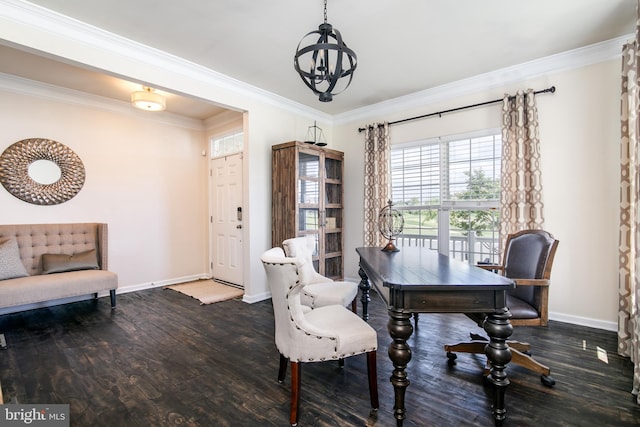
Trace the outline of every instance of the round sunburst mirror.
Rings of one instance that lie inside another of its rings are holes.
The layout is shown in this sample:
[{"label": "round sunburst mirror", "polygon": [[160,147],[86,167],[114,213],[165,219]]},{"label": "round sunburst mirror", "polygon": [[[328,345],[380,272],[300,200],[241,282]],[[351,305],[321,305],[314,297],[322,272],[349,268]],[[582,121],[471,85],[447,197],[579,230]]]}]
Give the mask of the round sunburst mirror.
[{"label": "round sunburst mirror", "polygon": [[40,138],[33,138],[19,141],[8,147],[0,156],[0,183],[11,194],[19,199],[32,204],[41,205],[56,205],[67,201],[74,197],[82,188],[85,180],[85,171],[84,166],[79,156],[68,147],[56,141]]}]

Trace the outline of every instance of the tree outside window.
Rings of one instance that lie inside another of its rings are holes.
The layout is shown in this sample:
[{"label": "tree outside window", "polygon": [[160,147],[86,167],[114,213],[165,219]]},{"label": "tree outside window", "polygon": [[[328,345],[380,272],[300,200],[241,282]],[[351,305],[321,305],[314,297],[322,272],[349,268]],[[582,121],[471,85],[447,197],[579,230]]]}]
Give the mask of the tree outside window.
[{"label": "tree outside window", "polygon": [[392,196],[396,208],[403,212],[405,223],[404,230],[397,244],[427,247],[456,258],[475,263],[479,261],[497,261],[498,224],[500,183],[501,130],[491,130],[476,135],[447,137],[400,145],[392,148],[391,158]]}]

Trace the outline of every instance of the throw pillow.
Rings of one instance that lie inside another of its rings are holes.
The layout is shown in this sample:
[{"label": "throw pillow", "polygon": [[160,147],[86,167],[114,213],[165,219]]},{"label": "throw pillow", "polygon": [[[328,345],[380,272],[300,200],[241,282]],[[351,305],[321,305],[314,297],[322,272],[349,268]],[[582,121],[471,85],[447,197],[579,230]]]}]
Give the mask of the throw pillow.
[{"label": "throw pillow", "polygon": [[64,254],[42,254],[42,273],[47,274],[64,272],[82,270],[99,269],[97,259],[96,250],[92,249],[84,252],[77,253],[72,255]]},{"label": "throw pillow", "polygon": [[22,277],[27,277],[28,274],[20,258],[18,245],[15,239],[10,239],[0,242],[0,280]]}]

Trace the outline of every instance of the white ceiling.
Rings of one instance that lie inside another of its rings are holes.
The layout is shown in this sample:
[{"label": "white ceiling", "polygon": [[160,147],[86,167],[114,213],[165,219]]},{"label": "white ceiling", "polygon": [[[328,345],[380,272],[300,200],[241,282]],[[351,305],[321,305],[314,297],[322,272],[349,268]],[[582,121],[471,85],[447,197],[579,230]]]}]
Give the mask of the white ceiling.
[{"label": "white ceiling", "polygon": [[[329,103],[323,103],[306,87],[293,68],[293,57],[298,43],[303,36],[323,22],[323,2],[319,0],[184,0],[178,1],[136,0],[30,0],[35,4],[184,59],[328,114],[338,114],[485,73],[630,34],[634,31],[636,0],[458,0],[454,1],[436,0],[328,0],[328,22],[340,31],[346,43],[358,55],[358,66],[351,86]],[[134,85],[113,77],[0,46],[0,72],[126,101]],[[205,118],[219,111],[213,104],[169,94],[168,110],[196,118]]]}]

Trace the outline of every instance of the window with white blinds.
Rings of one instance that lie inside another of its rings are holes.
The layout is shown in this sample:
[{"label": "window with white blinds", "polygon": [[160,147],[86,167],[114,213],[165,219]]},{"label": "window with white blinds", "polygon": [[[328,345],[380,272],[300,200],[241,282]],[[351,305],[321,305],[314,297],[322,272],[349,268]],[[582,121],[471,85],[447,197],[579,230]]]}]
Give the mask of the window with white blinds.
[{"label": "window with white blinds", "polygon": [[446,137],[392,146],[391,151],[391,192],[395,208],[402,211],[405,222],[403,233],[398,239],[398,245],[418,245],[431,248],[459,259],[475,263],[481,261],[497,262],[498,219],[500,190],[501,146],[501,134],[499,128],[479,133]]}]

